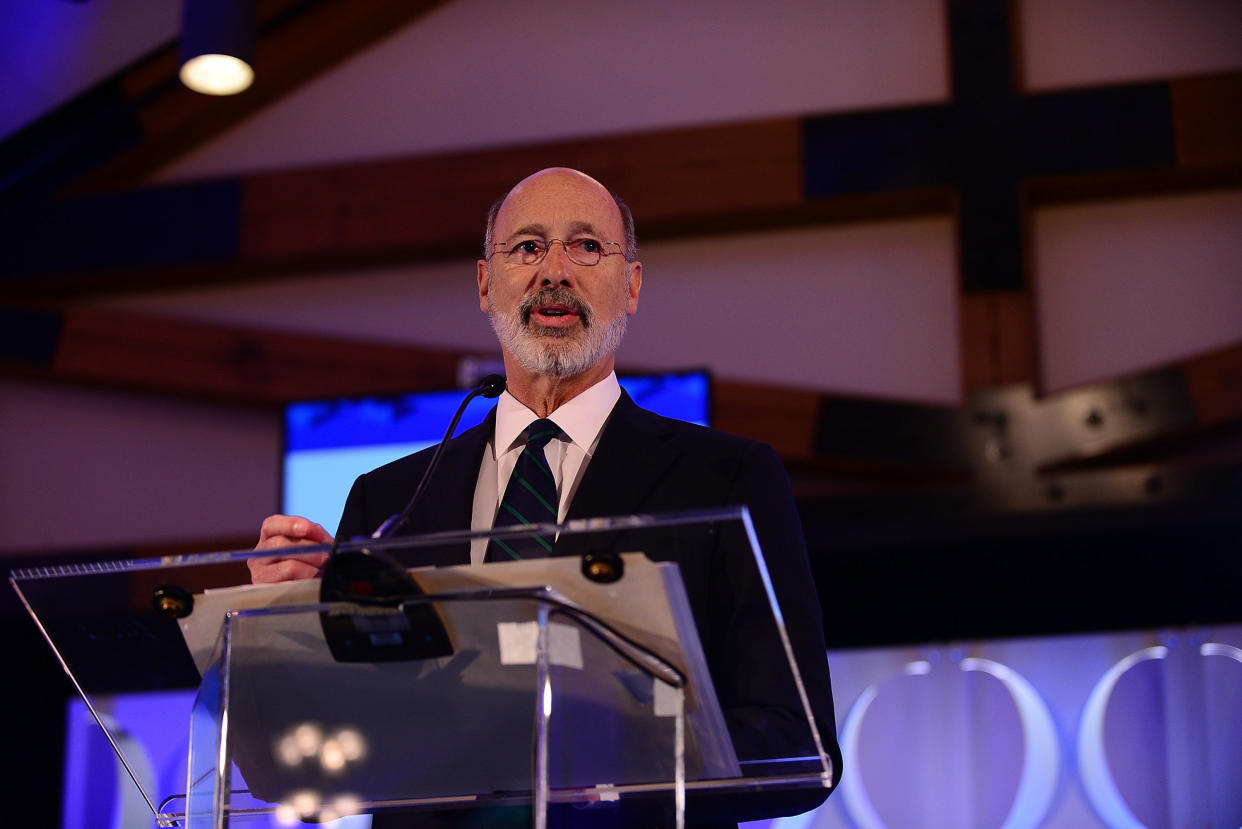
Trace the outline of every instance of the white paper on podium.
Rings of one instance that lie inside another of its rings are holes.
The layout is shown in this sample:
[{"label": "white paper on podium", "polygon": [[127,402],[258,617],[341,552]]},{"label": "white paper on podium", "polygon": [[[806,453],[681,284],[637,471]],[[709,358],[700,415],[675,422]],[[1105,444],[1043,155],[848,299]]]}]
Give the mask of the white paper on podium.
[{"label": "white paper on podium", "polygon": [[[548,587],[682,671],[689,679],[686,706],[690,753],[687,757],[705,778],[733,778],[741,774],[708,673],[676,565],[651,562],[641,553],[628,553],[622,580],[607,585],[584,578],[578,557],[570,557],[410,570],[412,577],[428,595],[506,588]],[[477,746],[456,763],[443,761],[438,769],[420,769],[417,784],[406,781],[397,770],[410,764],[398,761],[368,770],[367,784],[417,792],[520,790],[528,785],[530,702],[529,680],[515,676],[506,704],[513,708],[498,718],[515,722],[513,735],[471,731],[475,717],[461,715],[393,723],[381,720],[385,707],[377,700],[373,710],[352,711],[364,733],[382,734],[392,745],[383,752],[399,755],[401,745],[440,744],[455,739]],[[288,693],[280,683],[290,676],[306,677],[295,690],[304,710],[327,709],[355,696],[359,670],[376,669],[373,665],[346,667],[333,663],[316,612],[286,615],[279,624],[259,625],[245,640],[257,667],[232,695],[231,727],[243,722],[268,724],[259,714],[274,697]],[[208,591],[195,597],[194,613],[181,621],[181,629],[200,673],[207,671],[226,612],[289,605],[315,605],[318,601],[319,579],[266,585],[248,585]],[[493,636],[494,652],[503,651],[500,630],[506,624],[530,625],[531,601],[524,619],[503,618],[505,602],[444,602],[436,605],[453,641],[484,641],[478,637]],[[467,696],[473,690],[471,670],[483,671],[483,661],[449,658],[384,666],[395,685],[439,681],[437,670],[457,676]],[[635,714],[645,705],[649,715],[668,716],[668,696],[652,686],[661,684],[635,670],[616,677],[630,693]],[[256,768],[252,758],[246,781],[262,796],[270,797],[279,769]],[[246,733],[234,739],[248,740],[252,756],[280,736]],[[617,781],[601,779],[574,783],[584,785]],[[582,663],[580,642],[575,661]],[[273,732],[284,726],[272,721]]]}]

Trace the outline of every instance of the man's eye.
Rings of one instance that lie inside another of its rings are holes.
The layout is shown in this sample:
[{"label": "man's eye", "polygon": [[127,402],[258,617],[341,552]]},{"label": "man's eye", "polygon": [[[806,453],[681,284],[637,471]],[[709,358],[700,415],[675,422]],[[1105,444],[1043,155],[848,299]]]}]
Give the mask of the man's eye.
[{"label": "man's eye", "polygon": [[601,243],[593,239],[580,239],[573,242],[574,246],[587,253],[594,253],[599,252],[603,249]]},{"label": "man's eye", "polygon": [[535,240],[526,240],[516,244],[513,249],[514,253],[537,254],[540,250],[540,243]]}]

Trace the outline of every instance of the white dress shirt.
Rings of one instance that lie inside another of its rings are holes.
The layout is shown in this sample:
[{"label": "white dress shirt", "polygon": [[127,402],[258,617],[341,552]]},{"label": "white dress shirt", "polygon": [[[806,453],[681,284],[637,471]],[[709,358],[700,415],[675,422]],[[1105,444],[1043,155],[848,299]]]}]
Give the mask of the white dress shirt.
[{"label": "white dress shirt", "polygon": [[[614,372],[547,415],[563,432],[547,444],[544,453],[556,481],[558,496],[558,522],[563,522],[586,467],[595,450],[604,424],[620,396],[620,387]],[[539,417],[506,391],[498,398],[495,431],[483,453],[475,492],[471,526],[472,530],[489,530],[494,524],[505,489],[525,442],[521,440],[523,431]],[[471,564],[483,564],[488,538],[478,538],[471,541]]]}]

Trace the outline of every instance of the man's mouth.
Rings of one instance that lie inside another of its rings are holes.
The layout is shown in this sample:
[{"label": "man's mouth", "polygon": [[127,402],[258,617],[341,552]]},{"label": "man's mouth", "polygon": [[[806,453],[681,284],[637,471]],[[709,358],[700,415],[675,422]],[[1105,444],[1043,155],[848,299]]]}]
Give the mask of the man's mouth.
[{"label": "man's mouth", "polygon": [[530,304],[529,309],[525,315],[526,321],[545,328],[560,329],[569,328],[581,322],[586,326],[587,318],[584,310],[578,302],[570,301],[563,297],[556,298],[543,298]]},{"label": "man's mouth", "polygon": [[532,316],[544,324],[558,324],[574,322],[578,317],[577,309],[564,305],[557,304],[553,305],[537,305],[532,311]]}]

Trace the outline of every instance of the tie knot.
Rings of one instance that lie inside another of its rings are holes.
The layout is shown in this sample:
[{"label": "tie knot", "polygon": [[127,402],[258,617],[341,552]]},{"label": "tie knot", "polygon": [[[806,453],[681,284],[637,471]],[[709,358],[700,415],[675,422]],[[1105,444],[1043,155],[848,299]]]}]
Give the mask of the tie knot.
[{"label": "tie knot", "polygon": [[549,419],[537,419],[530,424],[527,429],[527,448],[542,450],[549,441],[561,433],[560,429],[557,424]]}]

